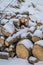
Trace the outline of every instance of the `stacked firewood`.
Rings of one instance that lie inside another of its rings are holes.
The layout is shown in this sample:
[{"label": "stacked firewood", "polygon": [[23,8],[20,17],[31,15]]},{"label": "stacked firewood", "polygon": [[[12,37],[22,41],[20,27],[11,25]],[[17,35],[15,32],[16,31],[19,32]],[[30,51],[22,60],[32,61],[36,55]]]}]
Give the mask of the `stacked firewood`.
[{"label": "stacked firewood", "polygon": [[[5,14],[4,18],[1,20],[0,27],[0,58],[8,59],[10,57],[14,57],[16,54],[16,45],[19,40],[21,40],[21,35],[20,37],[21,31],[20,34],[18,30],[21,29],[19,28],[24,29],[24,26],[21,25],[29,26],[28,25],[29,17],[26,15],[14,15],[16,14],[9,16],[11,15]],[[4,14],[3,13],[3,15],[4,15]],[[10,20],[9,21],[9,19],[10,19]],[[27,22],[27,23],[26,24],[26,22]]]},{"label": "stacked firewood", "polygon": [[[40,22],[34,22],[29,16],[29,14],[28,16],[26,12],[25,12],[21,14],[16,14],[18,15],[14,14],[14,15],[9,14],[5,14],[4,18],[1,20],[0,29],[0,58],[7,59],[10,57],[12,58],[13,57],[16,55],[20,58],[27,59],[29,58],[29,62],[32,63],[33,63],[37,62],[37,58],[39,60],[43,60],[43,51],[42,53],[43,49],[43,46],[40,45],[40,40],[42,45],[43,41],[43,24]],[[31,58],[35,58],[35,61],[30,60],[31,56],[34,56]]]}]

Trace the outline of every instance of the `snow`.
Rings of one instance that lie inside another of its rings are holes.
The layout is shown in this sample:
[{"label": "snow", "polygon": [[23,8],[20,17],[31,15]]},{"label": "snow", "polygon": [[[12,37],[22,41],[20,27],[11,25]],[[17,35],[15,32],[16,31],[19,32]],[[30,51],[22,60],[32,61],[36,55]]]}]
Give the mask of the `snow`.
[{"label": "snow", "polygon": [[42,31],[43,33],[43,25],[42,25],[38,28],[36,28]]},{"label": "snow", "polygon": [[9,22],[7,23],[3,26],[6,32],[13,33],[14,31],[14,24]]},{"label": "snow", "polygon": [[30,26],[28,27],[36,26],[36,23],[31,21],[30,19],[28,25]]},{"label": "snow", "polygon": [[43,46],[43,40],[40,40],[34,43],[37,44],[41,46]]},{"label": "snow", "polygon": [[9,48],[14,48],[14,46],[12,45],[10,45]]},{"label": "snow", "polygon": [[22,34],[21,33],[21,38],[26,38],[27,35],[31,33],[29,31],[28,33],[26,32]]},{"label": "snow", "polygon": [[[2,24],[6,24],[3,26],[5,28],[5,31],[9,32],[9,33],[13,33],[14,32],[14,29],[15,28],[14,25],[12,24],[12,22],[17,22],[17,21],[20,21],[18,19],[10,19],[11,16],[12,16],[13,14],[15,15],[15,13],[19,12],[18,13],[21,13],[21,14],[25,12],[28,12],[29,13],[29,16],[31,20],[30,19],[28,25],[30,28],[26,28],[24,27],[25,28],[20,30],[19,28],[18,32],[15,34],[9,37],[5,40],[9,42],[9,41],[12,41],[15,38],[21,36],[21,37],[25,37],[25,39],[28,34],[30,34],[31,36],[36,36],[42,38],[43,37],[43,0],[25,0],[25,2],[19,3],[17,0],[5,0],[3,1],[3,0],[0,0],[0,14],[2,12],[3,13],[3,12],[6,13],[8,16],[7,16],[7,19],[3,19],[1,21]],[[8,59],[8,60],[2,60],[2,59],[0,59],[0,65],[32,65],[32,64],[29,64],[27,60],[21,59],[16,57],[12,59]],[[22,42],[27,48],[32,48],[33,46],[32,42],[30,40],[19,41]],[[28,31],[30,30],[30,31],[32,31],[32,32],[35,30],[35,27],[37,25],[37,23],[42,23],[42,25],[41,26],[37,28],[37,30],[32,34],[29,32]],[[43,46],[43,40],[39,40],[39,41],[35,42],[35,44],[41,45],[40,46]],[[40,61],[38,63],[35,63],[34,65],[43,65],[43,61]],[[31,60],[35,60],[36,58],[30,57],[29,59]],[[19,5],[20,8],[18,9],[18,8],[14,8],[14,6],[18,6]],[[2,33],[1,33],[1,28],[0,28],[0,35],[2,35]],[[18,15],[18,16],[21,16],[19,17],[20,18],[22,17],[22,15]],[[7,23],[8,21],[7,19],[10,19],[9,21],[9,23]],[[24,17],[25,15],[23,15]],[[2,16],[2,18],[4,17]],[[38,22],[36,23],[36,21]],[[33,7],[34,4],[34,7]],[[9,23],[11,23],[9,24]],[[0,45],[0,46],[2,46]],[[0,16],[1,17],[1,16]],[[28,33],[27,33],[28,32]]]},{"label": "snow", "polygon": [[33,47],[33,43],[28,39],[23,39],[25,40],[22,40],[16,44],[18,45],[19,44],[23,44],[26,48],[31,49]]},{"label": "snow", "polygon": [[8,55],[10,53],[4,52],[0,52],[1,55]]},{"label": "snow", "polygon": [[2,47],[2,44],[0,42],[0,47]]},{"label": "snow", "polygon": [[29,31],[34,32],[35,31],[35,27],[33,26],[29,28]]},{"label": "snow", "polygon": [[9,21],[6,19],[2,19],[1,22],[1,24],[5,24]]},{"label": "snow", "polygon": [[0,38],[4,40],[5,39],[2,35]]},{"label": "snow", "polygon": [[12,36],[9,37],[5,40],[9,42],[11,41],[17,37],[18,37],[22,34],[28,31],[29,29],[30,28],[26,28],[24,29],[23,29],[18,32]]},{"label": "snow", "polygon": [[36,61],[38,59],[32,56],[30,56],[29,61]]},{"label": "snow", "polygon": [[43,65],[43,61],[38,61],[40,62],[33,64],[36,65]]},{"label": "snow", "polygon": [[[4,0],[5,1],[1,2],[0,7],[0,11],[2,11],[7,7],[9,3],[11,3],[12,0],[6,0],[8,1]],[[1,5],[2,5],[2,6],[1,7]]]},{"label": "snow", "polygon": [[13,18],[12,20],[11,18],[9,22],[14,22],[15,23],[19,21],[19,19]]},{"label": "snow", "polygon": [[29,61],[26,60],[15,57],[16,58],[5,60],[0,59],[0,65],[33,65],[27,62]]},{"label": "snow", "polygon": [[[6,0],[4,1],[4,3],[2,2],[0,6],[1,6],[1,9],[3,10],[4,7],[6,6],[4,4],[8,5],[9,3],[8,2],[12,2],[12,3],[10,3],[10,5],[14,6],[19,4],[20,7],[20,9],[18,9],[17,8],[16,9],[9,6],[6,8],[6,10],[5,10],[6,12],[13,12],[14,13],[14,12],[19,12],[19,13],[22,13],[28,11],[31,15],[29,15],[33,20],[35,20],[35,21],[41,21],[43,23],[43,9],[42,8],[43,8],[43,4],[40,4],[43,3],[43,1],[41,1],[39,0],[39,1],[38,0],[35,1],[35,0],[33,1],[33,0],[25,0],[25,2],[24,3],[22,3],[21,4],[17,2],[16,0],[13,1],[11,0],[9,1],[9,0],[7,0],[7,4],[6,4]],[[32,2],[35,5],[35,8],[32,6]],[[4,6],[1,6],[1,5],[4,5]],[[40,2],[42,2],[40,3]],[[38,4],[36,5],[36,4]],[[29,6],[31,6],[29,7]],[[31,16],[33,16],[31,17]],[[14,4],[15,3],[15,4]],[[33,17],[33,18],[32,17]]]},{"label": "snow", "polygon": [[38,30],[36,30],[33,35],[34,36],[36,36],[42,38],[42,31]]}]

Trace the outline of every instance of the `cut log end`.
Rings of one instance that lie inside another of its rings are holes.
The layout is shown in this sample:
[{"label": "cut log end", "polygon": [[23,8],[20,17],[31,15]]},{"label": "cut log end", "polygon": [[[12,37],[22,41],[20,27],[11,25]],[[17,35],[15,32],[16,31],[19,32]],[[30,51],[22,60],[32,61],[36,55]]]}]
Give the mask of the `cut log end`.
[{"label": "cut log end", "polygon": [[43,61],[43,47],[42,47],[38,45],[34,45],[33,50],[32,49],[33,56],[34,56],[39,60]]},{"label": "cut log end", "polygon": [[35,42],[40,40],[42,38],[38,37],[34,36],[36,37],[32,37],[32,41]]},{"label": "cut log end", "polygon": [[24,59],[28,59],[29,55],[29,52],[25,46],[21,44],[20,44],[16,46],[16,52],[17,56]]}]

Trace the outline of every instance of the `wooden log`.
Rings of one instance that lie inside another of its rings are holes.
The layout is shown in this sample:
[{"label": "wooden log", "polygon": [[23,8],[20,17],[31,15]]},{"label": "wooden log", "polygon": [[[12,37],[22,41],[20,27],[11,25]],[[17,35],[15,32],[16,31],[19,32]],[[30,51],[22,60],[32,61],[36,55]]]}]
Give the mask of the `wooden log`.
[{"label": "wooden log", "polygon": [[42,24],[43,23],[37,23],[36,27],[35,25],[36,29],[40,27]]},{"label": "wooden log", "polygon": [[35,44],[32,51],[33,55],[34,56],[39,60],[43,61],[43,47],[37,44],[36,46]]},{"label": "wooden log", "polygon": [[21,23],[27,25],[29,21],[29,19],[28,15],[21,15]]},{"label": "wooden log", "polygon": [[14,43],[19,41],[20,39],[20,37],[17,37],[11,40],[7,40],[6,38],[5,45],[5,46],[9,46]]},{"label": "wooden log", "polygon": [[35,42],[41,40],[41,38],[36,36],[34,36],[33,38],[32,36],[32,41]]},{"label": "wooden log", "polygon": [[1,36],[0,39],[0,44],[4,44],[4,40],[5,40],[3,36]]},{"label": "wooden log", "polygon": [[26,31],[28,31],[28,28],[24,28],[26,29],[21,30],[15,34],[14,34],[6,39],[5,41],[5,45],[8,46],[14,43],[19,41],[21,38],[21,34]]},{"label": "wooden log", "polygon": [[[35,42],[42,39],[42,35],[43,35],[41,30],[35,30],[35,32],[34,32],[32,37],[32,41]],[[39,33],[38,34],[38,32],[39,32]]]},{"label": "wooden log", "polygon": [[[18,43],[16,47],[16,53],[18,57],[24,59],[29,59],[27,58],[31,55],[30,54],[29,44],[31,44],[33,43],[29,41],[31,40],[25,39],[19,42]],[[31,45],[30,46],[31,48]],[[32,46],[33,46],[33,45],[32,44]],[[28,46],[28,47],[27,48],[27,46]]]},{"label": "wooden log", "polygon": [[2,30],[3,35],[9,37],[7,36],[11,36],[11,33],[8,32],[7,33],[3,27]]},{"label": "wooden log", "polygon": [[2,28],[2,31],[3,35],[9,37],[7,36],[11,36],[15,31],[15,28],[13,23],[8,23],[10,22],[6,23]]},{"label": "wooden log", "polygon": [[24,24],[25,20],[25,18],[23,16],[21,19],[21,23]]},{"label": "wooden log", "polygon": [[24,25],[27,26],[28,26],[29,18],[28,14],[26,18],[25,16],[25,21]]},{"label": "wooden log", "polygon": [[38,60],[43,61],[43,40],[38,40],[40,41],[35,42],[32,50],[33,56],[35,56]]},{"label": "wooden log", "polygon": [[5,52],[0,52],[0,58],[3,59],[8,59],[9,57],[9,53]]},{"label": "wooden log", "polygon": [[9,48],[10,53],[11,51],[15,51],[15,47],[14,49],[15,46],[14,45],[10,45]]}]

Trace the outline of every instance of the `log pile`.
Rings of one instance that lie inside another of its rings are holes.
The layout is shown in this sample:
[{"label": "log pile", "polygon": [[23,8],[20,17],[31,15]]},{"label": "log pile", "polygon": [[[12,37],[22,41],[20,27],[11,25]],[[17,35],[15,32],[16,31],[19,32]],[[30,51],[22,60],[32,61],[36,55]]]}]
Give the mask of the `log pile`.
[{"label": "log pile", "polygon": [[25,59],[31,58],[29,57],[31,56],[35,57],[35,61],[33,60],[34,61],[30,60],[28,61],[33,64],[34,63],[38,61],[38,60],[42,60],[43,62],[43,45],[41,46],[40,47],[40,42],[36,42],[41,40],[42,41],[41,44],[43,43],[43,25],[40,21],[40,23],[35,22],[32,20],[30,19],[32,18],[28,17],[30,16],[25,13],[21,13],[23,14],[16,14],[18,15],[13,14],[13,15],[6,14],[4,18],[1,20],[0,29],[0,58],[5,59],[9,59],[11,57],[12,59],[15,55],[16,56],[20,58]]}]

